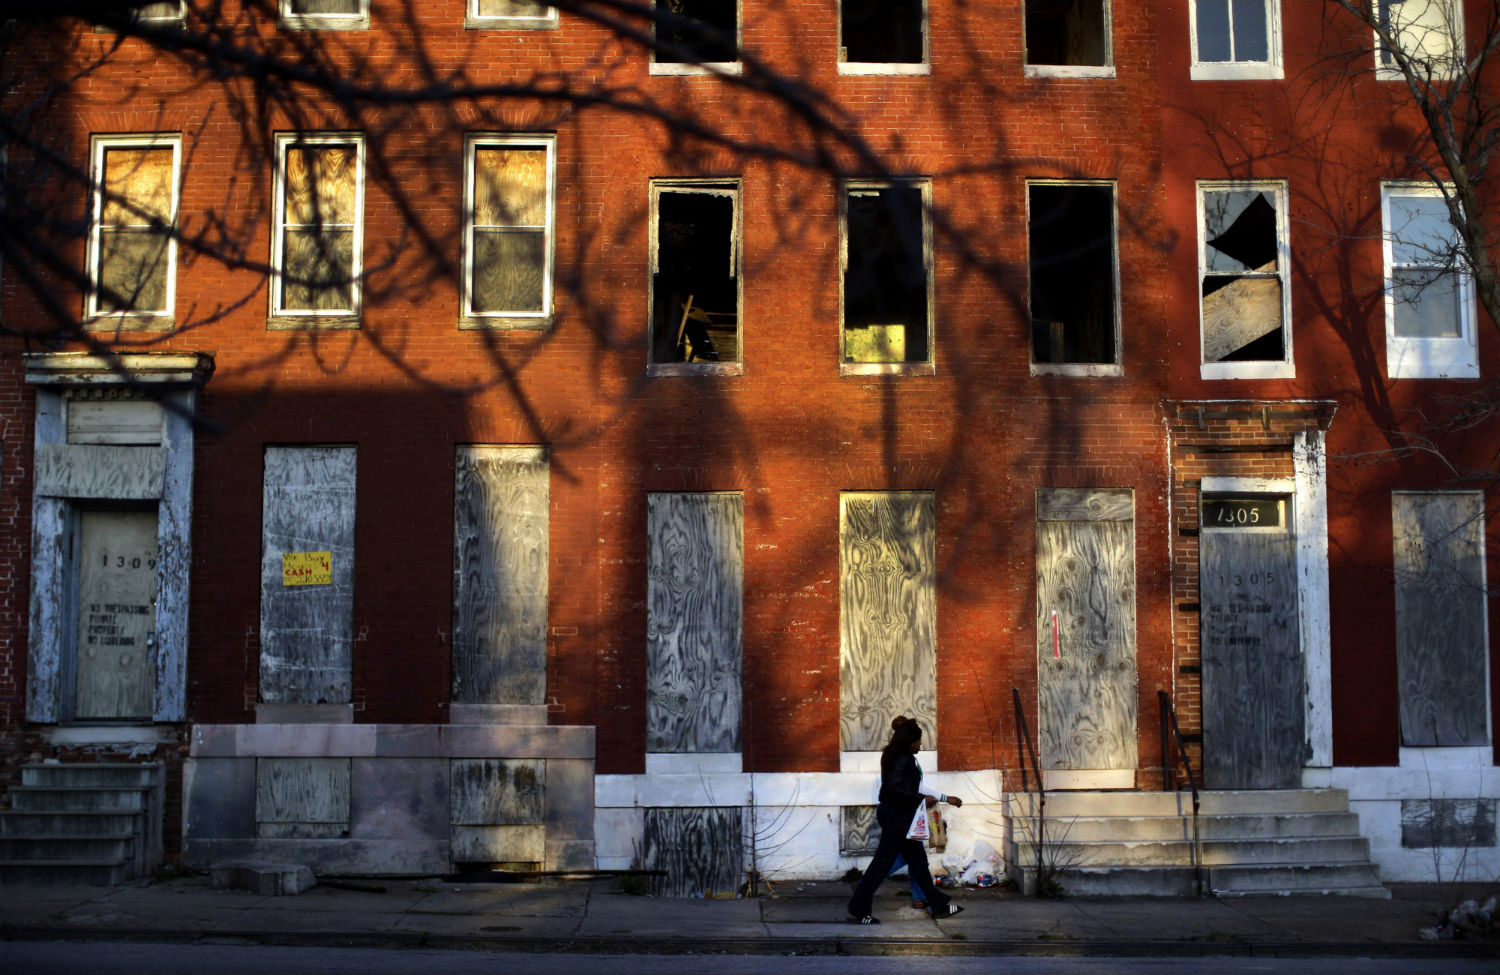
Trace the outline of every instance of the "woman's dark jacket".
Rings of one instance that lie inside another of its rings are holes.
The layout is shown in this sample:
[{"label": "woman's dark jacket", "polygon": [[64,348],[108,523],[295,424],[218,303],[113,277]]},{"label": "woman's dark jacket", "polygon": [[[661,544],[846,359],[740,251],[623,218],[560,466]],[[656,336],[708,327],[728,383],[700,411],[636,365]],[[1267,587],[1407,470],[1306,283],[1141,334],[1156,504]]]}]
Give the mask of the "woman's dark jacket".
[{"label": "woman's dark jacket", "polygon": [[914,815],[918,807],[924,800],[924,796],[919,790],[921,774],[914,754],[882,755],[882,782],[878,797],[879,803],[902,813],[909,817]]}]

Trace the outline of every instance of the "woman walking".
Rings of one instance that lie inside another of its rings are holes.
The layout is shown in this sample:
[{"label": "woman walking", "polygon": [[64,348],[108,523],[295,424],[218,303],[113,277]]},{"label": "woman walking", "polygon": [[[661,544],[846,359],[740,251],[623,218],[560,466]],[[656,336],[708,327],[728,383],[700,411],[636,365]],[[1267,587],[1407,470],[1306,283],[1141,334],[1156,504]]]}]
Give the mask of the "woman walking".
[{"label": "woman walking", "polygon": [[892,734],[882,753],[881,762],[882,777],[876,813],[881,835],[874,857],[848,903],[848,911],[852,922],[862,924],[881,923],[871,914],[874,894],[900,854],[905,860],[912,880],[925,896],[927,908],[934,918],[952,917],[963,909],[951,904],[949,896],[936,889],[931,877],[922,841],[906,838],[917,811],[930,797],[957,807],[962,805],[962,799],[924,789],[921,783],[922,773],[916,759],[921,743],[922,732],[918,722],[900,715],[892,723]]}]

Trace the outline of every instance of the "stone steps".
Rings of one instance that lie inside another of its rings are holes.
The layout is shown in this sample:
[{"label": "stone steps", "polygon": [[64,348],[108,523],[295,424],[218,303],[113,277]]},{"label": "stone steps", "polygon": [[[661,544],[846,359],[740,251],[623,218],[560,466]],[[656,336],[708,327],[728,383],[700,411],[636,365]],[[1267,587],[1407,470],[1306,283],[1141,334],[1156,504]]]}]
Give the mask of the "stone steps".
[{"label": "stone steps", "polygon": [[159,765],[114,763],[23,765],[21,783],[7,791],[10,808],[0,812],[0,884],[55,884],[116,885],[143,875],[160,862],[163,793]]}]

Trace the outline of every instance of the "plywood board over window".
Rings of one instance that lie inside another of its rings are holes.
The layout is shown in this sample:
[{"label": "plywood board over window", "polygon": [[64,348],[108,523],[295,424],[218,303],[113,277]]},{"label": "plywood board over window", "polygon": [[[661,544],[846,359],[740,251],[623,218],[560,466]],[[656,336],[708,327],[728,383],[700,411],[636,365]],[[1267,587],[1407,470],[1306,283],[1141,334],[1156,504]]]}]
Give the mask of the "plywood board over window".
[{"label": "plywood board over window", "polygon": [[923,727],[923,748],[936,748],[935,497],[930,493],[846,493],[841,496],[841,655],[840,738],[843,751],[870,751],[882,749],[890,737],[892,721],[898,714],[917,719]]},{"label": "plywood board over window", "polygon": [[1402,745],[1409,747],[1481,746],[1489,743],[1486,600],[1483,545],[1483,498],[1479,492],[1394,492],[1392,502],[1396,611],[1396,638]]},{"label": "plywood board over window", "polygon": [[1135,548],[1133,492],[1128,489],[1052,489],[1037,491],[1037,539],[1038,735],[1041,765],[1048,770],[1134,770],[1137,760],[1137,697]]},{"label": "plywood board over window", "polygon": [[545,447],[464,445],[456,451],[453,655],[453,701],[466,704],[535,705],[545,704],[549,568],[549,459]]},{"label": "plywood board over window", "polygon": [[656,753],[738,753],[742,744],[743,495],[736,493],[657,493],[648,496],[647,735],[648,751]]}]

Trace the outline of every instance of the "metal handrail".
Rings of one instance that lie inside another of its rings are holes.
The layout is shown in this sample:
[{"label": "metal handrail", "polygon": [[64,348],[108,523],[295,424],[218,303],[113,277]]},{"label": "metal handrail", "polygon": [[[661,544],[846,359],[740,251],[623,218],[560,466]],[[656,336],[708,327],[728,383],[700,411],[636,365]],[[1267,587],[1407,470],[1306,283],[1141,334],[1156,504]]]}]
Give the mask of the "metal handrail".
[{"label": "metal handrail", "polygon": [[[1179,762],[1187,784],[1191,791],[1193,859],[1196,893],[1201,897],[1204,891],[1202,872],[1202,849],[1199,825],[1200,793],[1181,731],[1175,710],[1167,691],[1158,689],[1161,754],[1165,792],[1177,791],[1176,773]],[[1178,762],[1170,761],[1170,747],[1169,730],[1176,743]]]},{"label": "metal handrail", "polygon": [[1018,749],[1021,758],[1022,792],[1030,792],[1027,774],[1027,758],[1036,778],[1038,801],[1034,836],[1036,849],[1035,864],[1037,889],[1040,891],[1043,867],[1042,854],[1045,847],[1044,837],[1046,792],[1036,753],[1025,716],[1019,689],[1013,686],[1012,692],[1017,725]]}]

